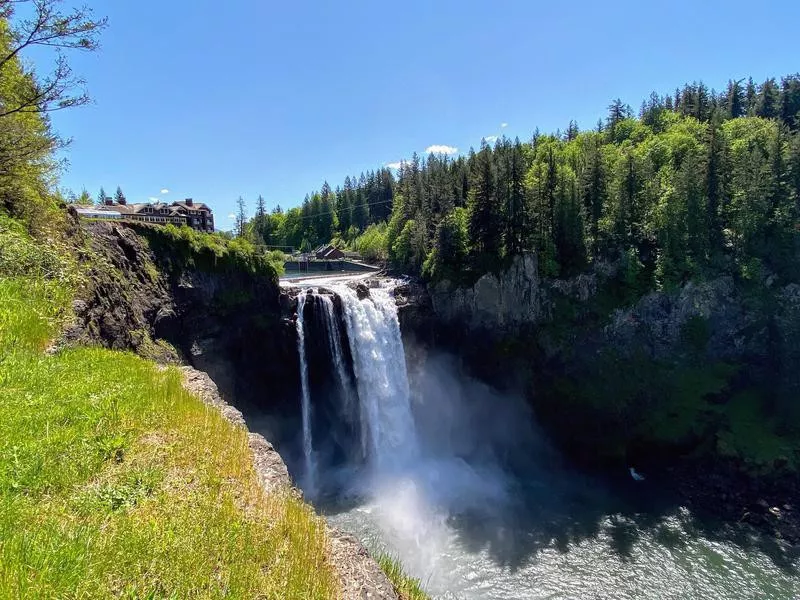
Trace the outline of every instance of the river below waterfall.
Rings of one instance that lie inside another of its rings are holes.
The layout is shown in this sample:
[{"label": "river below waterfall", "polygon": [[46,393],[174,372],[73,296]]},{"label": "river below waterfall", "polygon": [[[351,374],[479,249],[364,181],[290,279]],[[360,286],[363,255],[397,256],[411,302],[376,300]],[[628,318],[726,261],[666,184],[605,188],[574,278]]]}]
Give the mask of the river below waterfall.
[{"label": "river below waterfall", "polygon": [[441,496],[435,487],[447,481],[421,482],[411,473],[379,488],[375,494],[358,499],[339,497],[319,505],[332,525],[356,535],[367,547],[399,558],[408,572],[421,580],[433,598],[494,599],[787,599],[796,599],[800,593],[797,573],[792,565],[776,563],[751,532],[730,530],[712,535],[683,508],[664,514],[644,511],[635,513],[599,488],[578,490],[562,480],[567,489],[552,488],[553,482],[535,482],[527,488],[520,486],[513,493],[509,503],[496,505],[497,510],[462,510],[449,504],[450,498]]},{"label": "river below waterfall", "polygon": [[[629,599],[796,599],[800,593],[797,566],[777,540],[764,539],[743,526],[716,524],[698,519],[669,496],[669,481],[634,481],[624,472],[616,482],[594,480],[567,467],[547,444],[521,400],[504,396],[460,373],[452,358],[431,355],[410,382],[390,286],[372,290],[366,298],[343,285],[324,292],[311,291],[298,305],[312,311],[298,324],[319,323],[301,335],[299,351],[310,382],[303,382],[302,457],[289,462],[294,471],[313,467],[318,473],[295,474],[298,481],[314,481],[306,495],[334,526],[358,536],[368,548],[395,556],[433,597],[475,599]],[[324,336],[324,343],[313,344],[312,335]]]}]

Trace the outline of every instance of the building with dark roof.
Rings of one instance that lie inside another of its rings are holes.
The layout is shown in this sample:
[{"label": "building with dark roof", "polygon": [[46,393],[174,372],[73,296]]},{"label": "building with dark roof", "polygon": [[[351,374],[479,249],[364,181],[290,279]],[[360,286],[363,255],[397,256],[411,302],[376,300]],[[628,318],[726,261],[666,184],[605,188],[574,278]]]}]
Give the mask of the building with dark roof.
[{"label": "building with dark roof", "polygon": [[102,210],[114,211],[120,213],[123,220],[128,220],[158,224],[172,224],[178,226],[185,225],[199,231],[208,232],[214,232],[214,224],[213,211],[205,203],[195,203],[191,198],[169,204],[160,202],[131,204],[124,203],[115,203],[112,199],[107,199]]},{"label": "building with dark roof", "polygon": [[314,251],[316,259],[323,260],[336,260],[344,258],[344,253],[338,248],[334,246],[329,244],[330,245],[321,246]]}]

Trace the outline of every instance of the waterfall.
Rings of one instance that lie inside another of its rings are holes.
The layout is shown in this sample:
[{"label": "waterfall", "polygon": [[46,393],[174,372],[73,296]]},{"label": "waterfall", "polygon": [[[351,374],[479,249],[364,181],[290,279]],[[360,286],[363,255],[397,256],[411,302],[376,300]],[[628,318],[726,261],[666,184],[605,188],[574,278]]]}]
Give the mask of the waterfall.
[{"label": "waterfall", "polygon": [[390,290],[385,288],[372,289],[369,297],[360,299],[356,291],[344,284],[332,288],[341,301],[342,311],[338,311],[334,296],[315,290],[305,290],[298,296],[296,328],[301,380],[302,441],[304,465],[304,488],[312,498],[318,493],[320,473],[331,460],[352,459],[365,461],[376,473],[384,473],[409,464],[418,454],[417,435],[411,408],[405,357],[395,302]]},{"label": "waterfall", "polygon": [[354,290],[346,286],[337,286],[336,290],[343,302],[347,329],[360,405],[362,445],[371,464],[379,470],[389,469],[407,464],[417,453],[417,437],[410,402],[410,394],[405,357],[395,302],[390,290],[383,288],[372,289],[369,298],[360,299]]},{"label": "waterfall", "polygon": [[[324,319],[329,349],[340,390],[341,406],[342,415],[346,420],[358,424],[358,416],[354,417],[358,408],[358,399],[353,389],[348,371],[348,366],[344,355],[339,326],[332,297],[327,294],[319,294],[319,298],[323,308]],[[367,448],[362,445],[362,456],[366,456]]]},{"label": "waterfall", "polygon": [[316,467],[314,463],[313,446],[311,422],[311,404],[308,374],[308,367],[305,346],[304,312],[307,295],[304,291],[298,297],[296,328],[297,328],[298,350],[300,362],[301,382],[302,440],[305,474],[305,483],[304,487],[309,495],[313,495],[316,485]]}]

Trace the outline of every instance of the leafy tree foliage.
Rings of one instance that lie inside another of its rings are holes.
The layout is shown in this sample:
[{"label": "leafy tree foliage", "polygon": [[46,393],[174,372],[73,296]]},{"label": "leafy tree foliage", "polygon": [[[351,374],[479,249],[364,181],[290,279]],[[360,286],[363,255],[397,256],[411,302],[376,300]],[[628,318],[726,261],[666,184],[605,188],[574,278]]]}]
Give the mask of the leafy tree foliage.
[{"label": "leafy tree foliage", "polygon": [[[105,19],[94,20],[89,9],[82,8],[62,12],[59,0],[0,0],[0,210],[25,219],[31,227],[47,227],[49,219],[46,215],[53,206],[54,197],[50,192],[50,181],[57,164],[53,152],[67,144],[52,131],[48,114],[54,111],[84,104],[89,101],[82,81],[72,73],[67,57],[71,51],[91,51],[97,48],[99,33],[105,26]],[[24,56],[34,48],[40,58],[54,51],[55,66],[49,73],[36,72]]]}]

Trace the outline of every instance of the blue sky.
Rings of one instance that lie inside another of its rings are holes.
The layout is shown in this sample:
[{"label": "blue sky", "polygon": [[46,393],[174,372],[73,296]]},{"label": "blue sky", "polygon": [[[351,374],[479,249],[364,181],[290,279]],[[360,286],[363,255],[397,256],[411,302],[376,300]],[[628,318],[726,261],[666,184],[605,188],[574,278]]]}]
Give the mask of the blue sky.
[{"label": "blue sky", "polygon": [[194,198],[211,204],[223,229],[239,195],[248,200],[250,211],[259,192],[270,205],[294,206],[326,179],[335,187],[349,174],[395,162],[435,145],[465,152],[484,137],[503,134],[528,139],[537,126],[544,132],[564,129],[573,117],[582,128],[591,128],[616,96],[636,107],[652,90],[666,92],[687,81],[702,79],[711,87],[722,88],[729,78],[778,76],[800,70],[800,46],[797,42],[800,2],[678,1],[664,2],[576,2],[409,0],[399,3],[352,0],[344,2],[229,0],[223,3],[204,0],[87,0],[111,22],[98,53],[73,57],[74,70],[86,79],[94,104],[53,115],[58,132],[73,139],[61,185],[78,191],[85,186],[94,197],[101,185],[110,193],[120,184],[130,200]]}]

